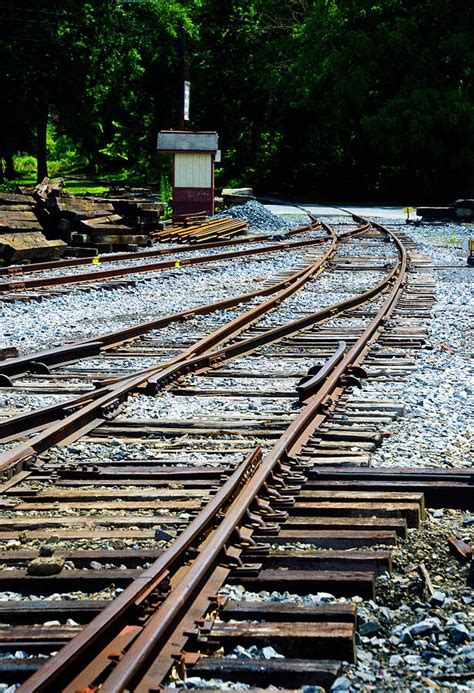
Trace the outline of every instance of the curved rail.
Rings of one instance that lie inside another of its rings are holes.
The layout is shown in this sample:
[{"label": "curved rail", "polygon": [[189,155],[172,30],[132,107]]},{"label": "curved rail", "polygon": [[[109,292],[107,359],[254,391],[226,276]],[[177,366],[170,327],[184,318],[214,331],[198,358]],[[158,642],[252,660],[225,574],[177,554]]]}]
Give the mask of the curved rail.
[{"label": "curved rail", "polygon": [[[271,295],[290,285],[307,272],[308,268],[303,268],[292,275],[273,285],[250,293],[240,295],[227,299],[193,308],[150,321],[138,324],[113,332],[74,342],[50,349],[32,353],[0,362],[0,374],[8,378],[33,373],[40,366],[43,373],[50,366],[61,366],[83,358],[96,355],[102,351],[114,348],[150,331],[165,327],[172,323],[187,319],[195,316],[231,308],[260,296]],[[344,238],[362,233],[370,227],[367,223],[358,228],[338,235],[338,239]],[[2,386],[13,386],[4,377]],[[332,235],[328,232],[327,239],[331,239]],[[314,240],[319,243],[319,239]]]},{"label": "curved rail", "polygon": [[[0,429],[10,435],[13,427],[16,432],[28,430],[40,423],[53,422],[48,428],[35,436],[30,440],[0,455],[0,471],[21,469],[24,464],[30,464],[36,459],[36,455],[69,436],[76,434],[78,438],[83,427],[95,420],[99,426],[102,417],[107,417],[112,415],[129,393],[161,371],[166,372],[161,382],[170,382],[170,367],[172,378],[189,371],[198,355],[203,354],[224,340],[237,336],[242,330],[276,305],[299,289],[302,285],[316,275],[336,251],[337,241],[335,234],[327,227],[332,239],[331,245],[322,258],[280,283],[282,287],[273,297],[249,310],[223,327],[211,333],[166,363],[143,370],[131,376],[127,376],[95,391],[58,405],[53,405],[38,411],[22,415],[1,423]],[[60,421],[54,422],[58,417],[63,417],[66,412],[66,416]],[[210,356],[207,363],[213,362]]]},{"label": "curved rail", "polygon": [[[391,236],[399,252],[399,262],[387,278],[379,284],[377,294],[388,290],[388,294],[376,315],[350,349],[340,358],[334,360],[318,390],[307,400],[307,404],[261,462],[254,464],[239,492],[226,508],[225,515],[214,515],[215,526],[209,531],[209,505],[194,521],[194,531],[199,526],[207,535],[191,565],[175,575],[171,591],[142,627],[138,629],[128,648],[118,656],[115,666],[105,668],[95,661],[107,651],[97,652],[97,640],[109,630],[109,637],[135,620],[136,591],[141,585],[134,583],[98,616],[85,627],[81,634],[65,646],[57,656],[50,660],[19,689],[21,693],[50,690],[75,676],[84,663],[97,663],[86,671],[80,687],[98,683],[106,693],[135,689],[153,663],[153,678],[155,686],[160,684],[173,664],[166,649],[170,636],[194,604],[191,625],[196,617],[194,610],[200,593],[203,597],[199,604],[205,614],[207,601],[204,589],[214,574],[217,587],[224,582],[230,570],[229,558],[238,563],[245,543],[249,544],[254,527],[264,525],[267,518],[284,519],[284,514],[273,511],[271,506],[291,503],[292,498],[284,494],[291,490],[287,483],[293,481],[291,469],[295,452],[325,419],[344,389],[344,379],[363,359],[370,346],[377,338],[394,309],[406,282],[407,257],[403,245],[386,228],[377,226]],[[168,576],[173,552],[172,547],[142,578],[152,572],[156,581]],[[367,291],[347,304],[360,305],[367,301]],[[248,459],[256,460],[260,454],[257,448]],[[91,680],[92,669],[96,678]]]},{"label": "curved rail", "polygon": [[[276,233],[251,236],[233,239],[202,243],[195,246],[184,245],[174,246],[170,248],[158,248],[143,251],[102,254],[97,256],[100,264],[123,261],[134,259],[164,256],[178,254],[198,249],[206,249],[275,240],[277,236],[291,237],[308,231],[317,229],[320,224],[309,212],[308,216],[313,220],[310,224],[299,227],[280,234]],[[85,258],[73,258],[40,262],[34,262],[29,265],[15,265],[0,268],[0,276],[12,276],[30,274],[45,270],[88,265],[92,264],[92,257]]]},{"label": "curved rail", "polygon": [[22,290],[45,288],[62,285],[74,284],[148,272],[161,271],[178,267],[184,267],[215,262],[242,257],[278,252],[285,250],[300,248],[327,241],[327,237],[322,237],[302,241],[286,242],[253,248],[185,258],[181,260],[165,260],[160,262],[81,273],[40,278],[36,278],[13,281],[6,281],[0,282],[0,293],[7,293]]},{"label": "curved rail", "polygon": [[[96,426],[102,424],[102,418],[109,418],[117,413],[122,403],[132,391],[146,382],[148,394],[153,394],[190,371],[199,372],[254,350],[262,345],[271,343],[368,301],[385,289],[397,271],[397,267],[381,282],[358,296],[328,307],[304,317],[287,323],[282,326],[267,330],[264,334],[246,339],[214,351],[210,350],[223,341],[233,338],[276,304],[296,291],[318,271],[335,251],[335,237],[331,247],[324,256],[290,286],[280,291],[269,300],[253,308],[199,341],[167,363],[145,369],[133,375],[118,380],[114,383],[60,405],[54,405],[38,412],[42,419],[49,414],[53,417],[53,423],[26,443],[21,444],[0,456],[0,470],[5,471],[19,470],[35,461],[37,455],[72,435],[76,439],[80,437],[82,429],[95,420]],[[3,428],[16,424],[18,428],[23,424],[31,428],[35,416],[34,412],[3,423]],[[56,417],[73,410],[61,420],[54,423]]]}]

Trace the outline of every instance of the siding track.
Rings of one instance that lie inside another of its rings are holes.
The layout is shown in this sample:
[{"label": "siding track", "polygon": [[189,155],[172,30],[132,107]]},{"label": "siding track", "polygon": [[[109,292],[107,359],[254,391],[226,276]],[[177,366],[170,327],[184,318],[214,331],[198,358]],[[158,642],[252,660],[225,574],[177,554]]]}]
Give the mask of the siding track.
[{"label": "siding track", "polygon": [[[152,691],[189,676],[247,683],[256,691],[271,684],[290,691],[305,685],[331,686],[343,661],[355,658],[355,604],[312,602],[298,605],[250,598],[257,592],[374,597],[375,576],[390,570],[390,547],[423,521],[426,503],[472,507],[472,474],[464,470],[371,470],[370,453],[383,442],[384,427],[403,412],[403,402],[357,400],[355,393],[363,380],[402,378],[414,367],[413,350],[424,346],[434,287],[423,271],[427,264],[409,238],[373,223],[338,238],[328,229],[330,240],[323,254],[270,292],[271,298],[209,332],[205,321],[183,331],[179,349],[172,350],[175,318],[159,326],[130,328],[132,332],[97,340],[107,357],[138,346],[139,359],[147,349],[166,358],[158,364],[124,377],[108,373],[101,387],[40,414],[1,422],[6,440],[18,443],[1,455],[3,521],[0,527],[6,588],[18,595],[0,611],[5,638],[2,650],[25,650],[30,658],[0,661],[4,681],[23,682],[20,691]],[[319,282],[312,282],[329,263],[335,284],[349,272],[360,278],[360,291],[316,310]],[[35,575],[31,567],[40,547],[63,565],[51,576]],[[76,370],[85,365],[83,383],[90,377],[91,340],[65,356]],[[17,373],[5,373],[14,389],[32,363],[25,359]],[[244,658],[237,648],[256,646],[257,658]],[[228,598],[224,586],[237,588],[249,598]],[[68,382],[60,360],[51,372]],[[262,648],[273,648],[282,657],[265,659]],[[210,316],[216,307],[206,306],[201,312]],[[59,619],[60,626],[39,625]]]}]

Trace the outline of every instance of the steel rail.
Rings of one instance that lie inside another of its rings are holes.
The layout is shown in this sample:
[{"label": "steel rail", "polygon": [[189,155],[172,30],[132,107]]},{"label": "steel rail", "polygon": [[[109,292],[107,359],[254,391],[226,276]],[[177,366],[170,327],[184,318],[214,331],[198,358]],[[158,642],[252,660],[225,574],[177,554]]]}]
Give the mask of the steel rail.
[{"label": "steel rail", "polygon": [[142,273],[162,271],[179,267],[184,267],[217,262],[224,260],[271,253],[292,249],[303,248],[318,243],[324,243],[328,238],[322,237],[301,241],[287,242],[246,249],[192,257],[179,260],[166,260],[161,262],[109,269],[90,272],[41,278],[26,279],[18,281],[6,281],[0,282],[0,293],[9,293],[19,290],[46,288],[62,285],[75,284],[112,278],[127,275],[133,275]]},{"label": "steel rail", "polygon": [[[270,295],[282,291],[295,283],[309,271],[323,265],[331,256],[333,244],[329,251],[315,263],[299,270],[292,275],[273,285],[248,294],[241,295],[184,311],[86,340],[75,342],[48,350],[6,360],[0,364],[0,386],[14,387],[10,377],[20,377],[30,372],[47,371],[50,365],[62,366],[116,347],[151,330],[162,328],[176,321],[180,321],[199,314],[205,314],[236,306],[259,296]],[[72,410],[99,397],[104,388],[100,388],[60,403],[47,406],[40,409],[13,417],[0,423],[0,439],[5,440],[13,435],[33,429],[63,417]],[[170,360],[160,364],[158,368],[164,368],[185,357],[189,349]],[[209,343],[200,339],[192,353],[199,353],[201,343],[205,349]],[[365,225],[343,235],[362,233],[367,229]],[[325,226],[329,238],[335,238],[332,230]],[[280,293],[276,298],[275,303],[283,299],[287,294]],[[125,379],[120,377],[113,382]]]},{"label": "steel rail", "polygon": [[[389,274],[380,282],[366,291],[354,297],[327,307],[303,317],[286,323],[280,326],[266,330],[263,334],[245,339],[213,352],[204,354],[195,358],[187,363],[187,368],[178,375],[182,375],[192,370],[198,372],[218,363],[223,362],[252,351],[260,346],[278,341],[284,337],[312,326],[317,323],[335,316],[352,308],[358,307],[377,296],[391,283],[399,271],[396,265]],[[174,369],[182,367],[182,364],[178,364],[149,377],[147,387],[149,394],[155,394],[159,388],[170,383],[175,377]]]},{"label": "steel rail", "polygon": [[[42,422],[48,417],[53,417],[53,423],[45,430],[37,434],[30,440],[0,455],[0,471],[22,469],[24,464],[33,464],[37,455],[50,447],[73,435],[80,437],[82,428],[96,421],[96,426],[103,422],[103,417],[111,416],[131,391],[148,380],[151,376],[164,370],[169,380],[169,369],[177,365],[176,373],[189,372],[187,365],[191,354],[196,355],[207,351],[216,344],[237,334],[248,324],[296,291],[318,271],[336,251],[337,239],[332,231],[332,243],[326,253],[308,268],[295,274],[296,279],[286,287],[287,280],[283,282],[283,288],[268,300],[252,308],[231,322],[232,328],[226,326],[213,332],[169,361],[173,365],[161,364],[142,370],[135,374],[119,379],[114,383],[98,389],[93,393],[88,393],[68,402],[42,409],[37,413]],[[26,426],[31,427],[31,423],[35,416],[34,412],[17,417],[15,421],[10,420],[0,423],[0,430],[10,432],[15,423],[23,432]],[[81,407],[59,421],[55,420],[65,411],[62,407],[74,408]]]},{"label": "steel rail", "polygon": [[[35,368],[38,364],[46,366],[63,366],[78,360],[77,354],[83,351],[85,359],[89,355],[96,355],[102,351],[114,348],[151,330],[159,329],[167,326],[173,322],[187,319],[196,315],[205,314],[237,306],[259,296],[271,295],[295,281],[306,272],[308,268],[303,268],[292,275],[273,285],[251,293],[243,294],[169,315],[164,317],[84,340],[76,341],[57,347],[5,360],[0,363],[0,374],[8,377],[21,376],[34,371],[31,367]],[[370,225],[366,224],[361,227],[337,236],[338,239],[365,232]],[[329,232],[326,239],[330,240],[332,236]],[[11,386],[4,380],[5,386]],[[87,353],[90,348],[93,353]]]},{"label": "steel rail", "polygon": [[314,393],[319,385],[327,376],[334,367],[338,361],[342,359],[346,349],[346,341],[339,341],[337,350],[334,353],[324,364],[309,369],[308,374],[301,379],[296,388],[300,402],[304,402],[310,395]]},{"label": "steel rail", "polygon": [[[262,345],[271,343],[367,301],[380,293],[391,279],[396,269],[386,278],[374,287],[356,297],[313,313],[305,317],[266,331],[263,335],[246,339],[216,351],[209,350],[225,339],[232,338],[273,306],[293,293],[319,269],[335,250],[335,239],[324,257],[316,263],[294,284],[280,292],[270,300],[251,309],[228,324],[212,333],[173,359],[168,366],[154,366],[119,380],[111,385],[97,390],[92,401],[90,395],[84,395],[85,405],[59,421],[55,421],[45,430],[37,434],[30,440],[0,455],[0,471],[19,471],[36,460],[37,455],[66,439],[70,442],[80,437],[82,428],[101,425],[103,418],[111,418],[117,413],[124,399],[135,389],[147,381],[147,393],[152,394],[191,371],[198,372],[213,367],[219,362],[223,362],[252,351]],[[22,415],[22,422],[28,421],[27,415]]]},{"label": "steel rail", "polygon": [[[79,352],[84,349],[93,348],[93,353],[87,355],[95,355],[103,350],[114,348],[149,331],[165,327],[175,321],[181,321],[200,314],[205,314],[237,306],[241,303],[247,302],[259,296],[270,295],[279,291],[298,279],[307,271],[309,267],[304,267],[285,279],[273,285],[250,293],[238,295],[227,299],[203,305],[119,330],[83,340],[72,342],[62,346],[13,358],[0,362],[0,374],[7,376],[17,376],[32,372],[29,367],[33,363],[40,363],[46,366],[52,365],[61,366],[75,361],[75,351]],[[354,234],[364,232],[367,226],[349,232]],[[330,241],[333,236],[329,232],[326,238]]]},{"label": "steel rail", "polygon": [[[218,559],[259,494],[266,489],[268,495],[271,478],[278,466],[291,460],[290,452],[301,438],[305,438],[310,427],[314,430],[315,419],[326,419],[328,409],[321,413],[321,405],[329,400],[336,390],[342,391],[341,380],[351,367],[360,360],[393,311],[406,279],[406,252],[401,243],[394,237],[400,257],[399,262],[380,290],[391,288],[390,292],[376,316],[341,361],[335,361],[333,371],[328,374],[319,391],[308,400],[307,404],[248,479],[238,496],[232,501],[220,523],[208,538],[202,550],[155,614],[151,617],[103,684],[101,690],[108,693],[127,690],[130,684],[144,668],[151,657],[155,657],[173,627],[183,615],[217,564]],[[77,662],[80,657],[84,657],[84,649],[90,651],[91,643],[90,637],[104,626],[104,621],[127,608],[126,600],[122,593],[119,606],[114,601],[54,658],[50,660],[20,688],[20,692],[50,690],[50,686],[58,683],[58,679],[68,666],[68,661]],[[278,491],[274,491],[273,496],[279,497]],[[92,642],[98,642],[95,636]]]},{"label": "steel rail", "polygon": [[[340,382],[346,372],[360,360],[393,311],[406,281],[407,258],[405,248],[386,228],[378,226],[393,238],[399,252],[400,260],[386,285],[393,287],[377,314],[341,361],[336,361],[333,369],[317,393],[312,396],[305,407],[265,457],[239,496],[229,508],[204,555],[200,554],[169,598],[147,623],[108,677],[102,689],[106,693],[118,693],[125,690],[146,664],[147,659],[155,656],[169,629],[170,614],[175,614],[181,608],[181,615],[202,584],[209,576],[223,548],[242,521],[250,506],[268,482],[278,465],[288,461],[290,449],[308,437],[308,429],[314,430],[314,421],[321,413],[321,406],[331,398],[338,387],[342,393]],[[328,416],[325,412],[319,424]]]},{"label": "steel rail", "polygon": [[[307,215],[313,219],[312,223],[291,230],[278,233],[249,236],[241,238],[202,243],[192,246],[180,245],[169,248],[157,248],[152,250],[106,254],[98,255],[99,264],[143,258],[164,256],[187,252],[197,249],[206,249],[266,241],[274,239],[278,236],[291,237],[309,231],[317,229],[321,224],[311,215]],[[0,276],[11,276],[29,274],[50,269],[88,265],[92,263],[92,257],[85,258],[73,258],[33,263],[29,265],[15,265],[0,268]]]},{"label": "steel rail", "polygon": [[54,690],[48,687],[54,685],[58,677],[66,673],[69,677],[81,665],[87,655],[94,654],[101,645],[101,639],[112,637],[118,632],[131,605],[138,611],[141,602],[160,590],[169,581],[170,573],[184,562],[189,551],[204,533],[211,531],[217,514],[225,512],[255,469],[261,459],[261,449],[257,447],[248,455],[211,499],[203,510],[183,531],[163,554],[145,571],[136,579],[80,633],[64,647],[24,684],[20,689],[27,691]]}]

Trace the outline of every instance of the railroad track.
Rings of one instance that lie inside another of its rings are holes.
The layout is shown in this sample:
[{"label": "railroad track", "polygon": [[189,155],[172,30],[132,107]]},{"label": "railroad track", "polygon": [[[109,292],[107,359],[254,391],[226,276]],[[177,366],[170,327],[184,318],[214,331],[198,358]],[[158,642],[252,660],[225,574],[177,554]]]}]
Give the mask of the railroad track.
[{"label": "railroad track", "polygon": [[[49,270],[91,265],[94,257],[83,257],[81,258],[71,258],[33,263],[26,265],[12,265],[0,268],[0,276],[14,277]],[[187,245],[161,244],[159,247],[142,251],[106,253],[96,256],[96,261],[101,264],[140,259],[146,259],[188,252],[191,248]],[[309,224],[281,234],[260,234],[237,239],[218,240],[199,244],[199,250],[243,245],[258,242],[269,241],[278,236],[292,237],[311,229],[317,228],[319,224],[313,221]]]},{"label": "railroad track", "polygon": [[[256,291],[198,307],[92,338],[8,360],[0,364],[0,386],[10,388],[10,401],[17,397],[49,395],[59,397],[58,403],[43,407],[34,412],[27,411],[0,423],[0,433],[4,440],[62,417],[70,408],[97,398],[103,391],[97,385],[117,380],[125,372],[136,373],[138,364],[159,364],[160,369],[192,353],[196,355],[232,336],[232,329],[239,331],[247,322],[270,310],[317,275],[336,251],[335,238],[323,253],[307,252],[296,272],[292,270],[270,278]],[[228,312],[265,296],[272,296],[259,307],[255,306],[236,321],[232,321],[229,328],[217,332],[209,339],[203,337],[208,331],[207,323],[196,325],[196,316],[212,315],[213,322],[225,322],[229,316]],[[161,342],[152,336],[155,330],[162,330],[170,325],[174,331],[176,323],[180,326],[180,342],[177,344],[174,332]],[[367,226],[362,226],[342,234],[342,238],[363,233]],[[72,399],[64,397],[72,392],[85,393]],[[196,344],[196,335],[202,337]],[[186,329],[181,325],[185,321]]]},{"label": "railroad track", "polygon": [[[169,247],[131,253],[117,253],[89,258],[78,258],[0,268],[0,276],[7,276],[6,280],[0,280],[0,292],[6,300],[28,300],[95,288],[100,281],[102,287],[111,289],[135,284],[139,281],[145,281],[153,278],[157,272],[206,264],[221,263],[227,261],[232,262],[237,258],[267,256],[289,250],[303,249],[316,243],[324,242],[324,234],[320,234],[320,224],[314,220],[308,224],[281,234],[251,236],[238,239],[211,242],[197,246],[173,245]],[[291,240],[301,234],[307,236],[302,240]],[[168,260],[153,260],[167,256],[173,256]],[[83,271],[83,265],[88,265],[87,271]],[[207,250],[207,254],[202,254],[202,250]],[[29,278],[30,273],[37,276]],[[134,264],[137,259],[141,264]]]},{"label": "railroad track", "polygon": [[[414,365],[412,350],[424,345],[426,334],[419,321],[427,321],[433,300],[430,279],[415,272],[424,261],[407,238],[374,225],[340,241],[337,255],[335,237],[326,253],[263,304],[244,313],[170,358],[168,339],[164,364],[112,382],[84,401],[73,403],[74,411],[19,430],[28,440],[2,454],[4,520],[0,534],[8,549],[0,555],[14,600],[0,610],[6,649],[25,649],[30,657],[1,663],[3,678],[15,682],[27,679],[20,690],[155,690],[187,675],[246,682],[255,687],[273,684],[293,689],[307,683],[328,687],[338,674],[341,661],[355,658],[355,606],[351,603],[291,605],[276,601],[240,600],[225,598],[224,585],[238,585],[249,594],[263,590],[305,595],[323,590],[338,596],[373,597],[375,576],[390,569],[389,547],[422,521],[425,501],[468,507],[472,481],[465,471],[404,470],[403,475],[368,468],[371,451],[382,442],[384,426],[404,411],[401,402],[359,400],[355,394],[361,381],[403,377]],[[331,262],[334,291],[349,271],[362,279],[359,291],[315,312],[318,282],[307,282]],[[285,658],[253,659],[230,656],[235,646],[275,648]],[[51,576],[34,574],[48,563],[56,568]],[[40,546],[45,557],[34,565]],[[33,603],[21,595],[40,595]],[[42,662],[65,643],[58,655]]]}]

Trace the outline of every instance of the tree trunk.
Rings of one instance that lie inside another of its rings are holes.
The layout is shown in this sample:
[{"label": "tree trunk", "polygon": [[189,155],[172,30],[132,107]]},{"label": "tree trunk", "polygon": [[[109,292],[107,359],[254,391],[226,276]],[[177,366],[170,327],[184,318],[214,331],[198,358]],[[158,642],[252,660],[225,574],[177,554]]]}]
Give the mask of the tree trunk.
[{"label": "tree trunk", "polygon": [[47,162],[47,147],[46,143],[47,137],[48,109],[47,101],[40,104],[37,123],[37,181],[40,182],[48,175]]},{"label": "tree trunk", "polygon": [[5,153],[4,157],[5,163],[5,178],[10,179],[16,178],[15,177],[15,171],[13,157],[12,153]]}]

